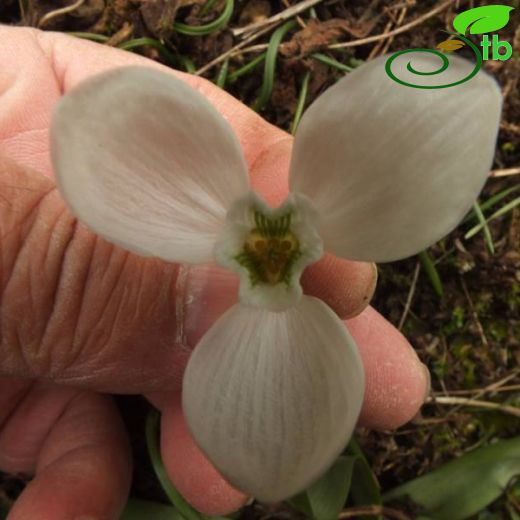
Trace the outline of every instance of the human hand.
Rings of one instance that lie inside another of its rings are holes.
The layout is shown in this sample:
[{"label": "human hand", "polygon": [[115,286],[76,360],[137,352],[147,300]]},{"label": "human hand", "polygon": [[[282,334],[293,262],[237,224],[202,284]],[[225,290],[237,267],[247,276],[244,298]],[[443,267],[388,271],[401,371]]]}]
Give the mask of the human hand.
[{"label": "human hand", "polygon": [[[54,187],[49,155],[48,130],[53,106],[60,96],[85,78],[113,67],[135,64],[159,65],[134,55],[61,35],[1,26],[0,73],[0,227],[2,242],[0,329],[0,431],[0,470],[36,474],[10,513],[10,520],[29,518],[60,520],[82,517],[116,518],[127,497],[131,466],[127,441],[119,419],[110,399],[96,392],[143,393],[162,411],[162,454],[171,479],[191,503],[206,514],[224,514],[242,505],[247,498],[224,482],[195,446],[183,422],[179,397],[182,374],[191,349],[216,318],[236,301],[237,283],[233,276],[215,267],[184,267],[134,256],[96,237],[73,219]],[[410,419],[416,413],[428,389],[428,373],[404,338],[372,309],[368,308],[347,324],[359,347],[366,374],[366,395],[360,422],[372,428],[393,428]],[[292,138],[269,124],[221,90],[201,78],[175,73],[207,96],[230,123],[241,143],[252,178],[253,188],[271,202],[279,202],[285,197]],[[374,266],[327,257],[307,270],[302,280],[305,291],[323,299],[343,318],[361,313],[373,291],[375,278]]]}]

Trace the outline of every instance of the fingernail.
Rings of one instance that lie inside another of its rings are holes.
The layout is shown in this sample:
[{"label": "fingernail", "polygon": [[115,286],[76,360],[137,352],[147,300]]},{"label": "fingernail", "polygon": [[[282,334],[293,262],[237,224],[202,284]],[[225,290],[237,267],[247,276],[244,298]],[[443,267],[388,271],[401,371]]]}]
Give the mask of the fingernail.
[{"label": "fingernail", "polygon": [[367,305],[371,300],[375,292],[377,286],[378,278],[378,269],[376,264],[375,263],[371,263],[373,274],[372,284],[368,287],[367,293],[365,297],[367,301]]},{"label": "fingernail", "polygon": [[430,394],[431,390],[431,376],[430,372],[428,368],[425,364],[421,363],[421,368],[424,374],[426,381],[426,388],[424,397],[424,401],[426,401]]},{"label": "fingernail", "polygon": [[177,328],[182,338],[178,338],[181,343],[193,348],[213,323],[238,300],[238,278],[234,273],[214,265],[202,265],[198,266],[181,266],[176,289],[177,293]]},{"label": "fingernail", "polygon": [[351,309],[350,312],[346,313],[342,316],[342,319],[351,319],[357,316],[367,308],[374,295],[377,286],[378,276],[378,271],[376,263],[369,263],[370,269],[370,273],[367,277],[367,282],[365,286],[365,292],[360,299],[360,303],[358,307]]}]

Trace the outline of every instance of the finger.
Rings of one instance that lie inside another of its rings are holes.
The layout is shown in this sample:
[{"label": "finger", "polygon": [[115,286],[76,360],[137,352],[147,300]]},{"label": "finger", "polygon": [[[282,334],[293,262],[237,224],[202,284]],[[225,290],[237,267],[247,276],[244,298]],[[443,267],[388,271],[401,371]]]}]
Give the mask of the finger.
[{"label": "finger", "polygon": [[429,392],[430,386],[429,373],[426,366],[422,364],[411,346],[401,333],[372,308],[368,308],[355,318],[347,321],[347,326],[358,346],[365,370],[365,397],[359,421],[363,425],[378,429],[393,429],[412,419],[417,413]]},{"label": "finger", "polygon": [[[49,384],[32,383],[26,380],[17,380],[2,378],[0,382],[0,392],[10,398],[2,410],[4,417],[0,431],[0,468],[6,472],[15,473],[33,474],[36,470],[37,461],[39,452],[52,427],[78,393],[78,390],[59,387]],[[19,387],[17,392],[14,387]],[[18,391],[23,387],[23,392]]]},{"label": "finger", "polygon": [[368,305],[375,291],[377,282],[377,267],[371,263],[350,261],[326,254],[320,261],[308,267],[304,272],[301,279],[302,287],[305,293],[319,298],[324,301],[343,319],[351,318],[361,313]]},{"label": "finger", "polygon": [[[0,149],[23,164],[41,169],[47,176],[51,174],[47,131],[53,107],[60,96],[88,77],[115,67],[140,64],[157,68],[178,76],[203,93],[217,108],[232,126],[241,143],[251,175],[252,187],[272,204],[280,204],[286,197],[288,190],[288,176],[292,139],[289,135],[268,123],[237,100],[205,79],[175,71],[137,55],[61,34],[36,31],[32,29],[0,27],[0,35],[6,43],[0,49],[0,64],[5,72],[3,92],[10,102],[3,105],[7,112],[4,124],[0,123],[0,137],[5,137]],[[342,318],[358,314],[368,303],[375,285],[373,266],[358,263],[338,261],[333,263],[318,263],[312,270],[313,275],[306,277],[305,292],[323,298]]]},{"label": "finger", "polygon": [[[302,286],[305,293],[319,298],[326,302],[341,318],[348,318],[357,315],[368,305],[376,287],[377,271],[374,264],[344,260],[330,255],[326,255],[320,261],[308,267],[304,273],[301,280]],[[292,150],[292,139],[283,139],[262,151],[251,166],[253,188],[260,193],[269,195],[267,201],[273,205],[278,205],[282,203],[286,194],[285,184]]]},{"label": "finger", "polygon": [[[40,520],[67,520],[83,518],[117,519],[126,501],[130,483],[131,469],[130,451],[123,426],[111,401],[106,397],[89,393],[77,393],[73,397],[70,390],[36,387],[25,398],[6,427],[11,430],[10,438],[15,433],[24,438],[27,449],[26,457],[18,460],[23,443],[9,444],[5,436],[0,443],[0,449],[4,461],[10,461],[10,471],[26,471],[31,463],[35,470],[35,477],[27,486],[10,511],[8,520],[21,520],[36,518]],[[55,423],[56,411],[60,404],[64,407]],[[46,435],[40,435],[43,429],[47,430]],[[33,430],[38,433],[31,439]],[[14,449],[15,455],[9,452]]]},{"label": "finger", "polygon": [[183,495],[198,511],[211,516],[217,516],[226,515],[242,507],[247,502],[248,497],[228,484],[199,449],[190,435],[183,417],[180,399],[180,394],[177,394],[165,409],[162,415],[161,430],[161,449],[169,477],[175,486]]}]

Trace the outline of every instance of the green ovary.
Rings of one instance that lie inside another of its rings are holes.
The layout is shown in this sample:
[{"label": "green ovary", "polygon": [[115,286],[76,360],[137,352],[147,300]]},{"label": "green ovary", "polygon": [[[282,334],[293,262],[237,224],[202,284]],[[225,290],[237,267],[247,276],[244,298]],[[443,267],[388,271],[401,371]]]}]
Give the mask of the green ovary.
[{"label": "green ovary", "polygon": [[235,258],[238,263],[247,269],[252,285],[263,284],[274,285],[281,283],[290,284],[293,265],[301,255],[299,240],[290,229],[291,219],[290,213],[277,218],[270,218],[255,210],[254,217],[256,226],[247,235],[242,251]]}]

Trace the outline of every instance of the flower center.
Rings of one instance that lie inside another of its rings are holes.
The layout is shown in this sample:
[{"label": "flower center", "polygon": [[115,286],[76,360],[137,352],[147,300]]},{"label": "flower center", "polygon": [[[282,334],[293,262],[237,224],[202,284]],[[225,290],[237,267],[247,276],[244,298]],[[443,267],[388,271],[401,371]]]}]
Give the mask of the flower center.
[{"label": "flower center", "polygon": [[270,208],[255,192],[251,192],[244,197],[236,201],[228,211],[225,228],[216,243],[215,254],[218,263],[238,273],[240,277],[240,298],[243,302],[273,311],[281,311],[297,303],[301,297],[302,291],[299,280],[303,269],[320,258],[323,252],[322,241],[316,229],[317,216],[309,200],[304,195],[290,194],[284,203],[278,208]]},{"label": "flower center", "polygon": [[248,271],[250,280],[252,286],[262,283],[272,285],[280,283],[290,284],[291,270],[297,260],[301,255],[299,240],[290,229],[291,219],[291,213],[275,218],[271,218],[255,210],[254,214],[255,228],[250,231],[244,244],[242,252],[237,255],[235,260]]}]

